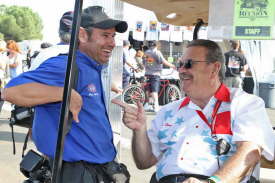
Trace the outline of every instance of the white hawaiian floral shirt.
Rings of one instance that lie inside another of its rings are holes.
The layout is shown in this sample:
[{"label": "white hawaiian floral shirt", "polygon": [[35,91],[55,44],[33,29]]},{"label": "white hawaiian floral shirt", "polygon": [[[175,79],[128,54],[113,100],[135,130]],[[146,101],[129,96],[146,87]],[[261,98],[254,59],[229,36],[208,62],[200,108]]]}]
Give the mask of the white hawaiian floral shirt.
[{"label": "white hawaiian floral shirt", "polygon": [[[241,90],[237,89],[233,89],[229,90],[223,83],[214,96],[210,100],[203,110],[195,104],[187,97],[181,100],[169,104],[163,107],[158,113],[152,122],[151,127],[148,131],[148,135],[152,146],[153,153],[158,159],[156,175],[158,180],[163,177],[172,174],[189,173],[210,176],[218,169],[218,159],[220,167],[236,150],[236,142],[241,141],[251,141],[257,144],[263,148],[262,154],[271,161],[274,157],[275,137],[265,109],[263,100],[256,96],[248,94]],[[212,132],[218,139],[223,138],[232,146],[227,154],[218,156],[216,149],[217,140],[211,136]],[[218,100],[222,102],[215,116],[215,120],[213,120],[212,114]],[[253,174],[259,177],[259,164]],[[213,130],[210,129],[212,120],[215,124]],[[198,114],[202,112],[205,119]]]}]

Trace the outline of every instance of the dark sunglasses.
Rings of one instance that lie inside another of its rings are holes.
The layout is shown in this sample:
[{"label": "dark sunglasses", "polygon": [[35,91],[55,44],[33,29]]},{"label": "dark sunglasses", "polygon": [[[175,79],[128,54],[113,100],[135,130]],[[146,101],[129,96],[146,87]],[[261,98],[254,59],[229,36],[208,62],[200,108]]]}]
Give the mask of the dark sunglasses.
[{"label": "dark sunglasses", "polygon": [[195,63],[202,62],[209,63],[206,61],[197,61],[190,59],[188,59],[184,61],[179,61],[177,65],[177,69],[178,69],[185,67],[183,68],[188,69],[192,68],[194,62]]}]

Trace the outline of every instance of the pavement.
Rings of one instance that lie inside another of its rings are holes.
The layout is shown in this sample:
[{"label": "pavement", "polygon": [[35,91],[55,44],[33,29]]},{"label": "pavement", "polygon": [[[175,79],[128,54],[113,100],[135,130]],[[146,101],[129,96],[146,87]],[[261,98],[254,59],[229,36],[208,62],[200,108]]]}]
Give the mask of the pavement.
[{"label": "pavement", "polygon": [[[9,103],[5,103],[2,110],[0,114],[0,177],[0,183],[21,183],[26,179],[20,172],[19,168],[19,164],[21,160],[22,147],[24,142],[25,135],[27,132],[27,128],[15,127],[14,129],[15,135],[16,149],[16,153],[17,154],[13,155],[13,148],[11,134],[11,130],[8,124],[8,120],[10,113],[11,108]],[[131,183],[148,183],[155,169],[154,167],[146,170],[141,170],[137,169],[134,163],[131,152],[131,140],[132,132],[124,126],[122,128],[122,137],[120,143],[120,161],[126,164],[131,174]],[[275,169],[269,169],[261,168],[261,183],[275,183]],[[267,109],[268,113],[274,126],[275,126],[275,110]],[[154,113],[147,113],[148,122],[154,117]],[[35,149],[34,145],[30,140],[28,144],[28,149]]]}]

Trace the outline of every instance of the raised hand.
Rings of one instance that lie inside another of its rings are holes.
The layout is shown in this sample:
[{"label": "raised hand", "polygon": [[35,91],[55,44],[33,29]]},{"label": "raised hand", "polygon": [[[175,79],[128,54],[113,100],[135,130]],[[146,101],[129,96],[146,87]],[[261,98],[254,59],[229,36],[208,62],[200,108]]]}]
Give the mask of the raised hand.
[{"label": "raised hand", "polygon": [[113,103],[118,105],[122,108],[124,112],[123,117],[123,123],[129,128],[133,130],[137,130],[146,129],[146,118],[144,109],[142,103],[139,101],[138,101],[136,106],[132,106],[121,101],[117,99],[113,99],[112,102]]},{"label": "raised hand", "polygon": [[73,116],[73,118],[76,122],[80,122],[79,121],[78,115],[81,109],[83,103],[81,95],[73,89],[72,88],[71,97],[70,106],[70,110]]}]

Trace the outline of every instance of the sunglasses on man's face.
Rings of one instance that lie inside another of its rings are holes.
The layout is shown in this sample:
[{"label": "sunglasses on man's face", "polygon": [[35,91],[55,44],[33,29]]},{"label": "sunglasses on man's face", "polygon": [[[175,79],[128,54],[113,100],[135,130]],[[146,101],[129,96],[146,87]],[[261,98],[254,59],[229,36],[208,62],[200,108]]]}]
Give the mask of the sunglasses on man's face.
[{"label": "sunglasses on man's face", "polygon": [[197,63],[202,62],[209,63],[206,61],[197,61],[190,59],[188,59],[184,61],[179,61],[177,65],[177,69],[183,68],[187,69],[191,69],[194,63]]}]

